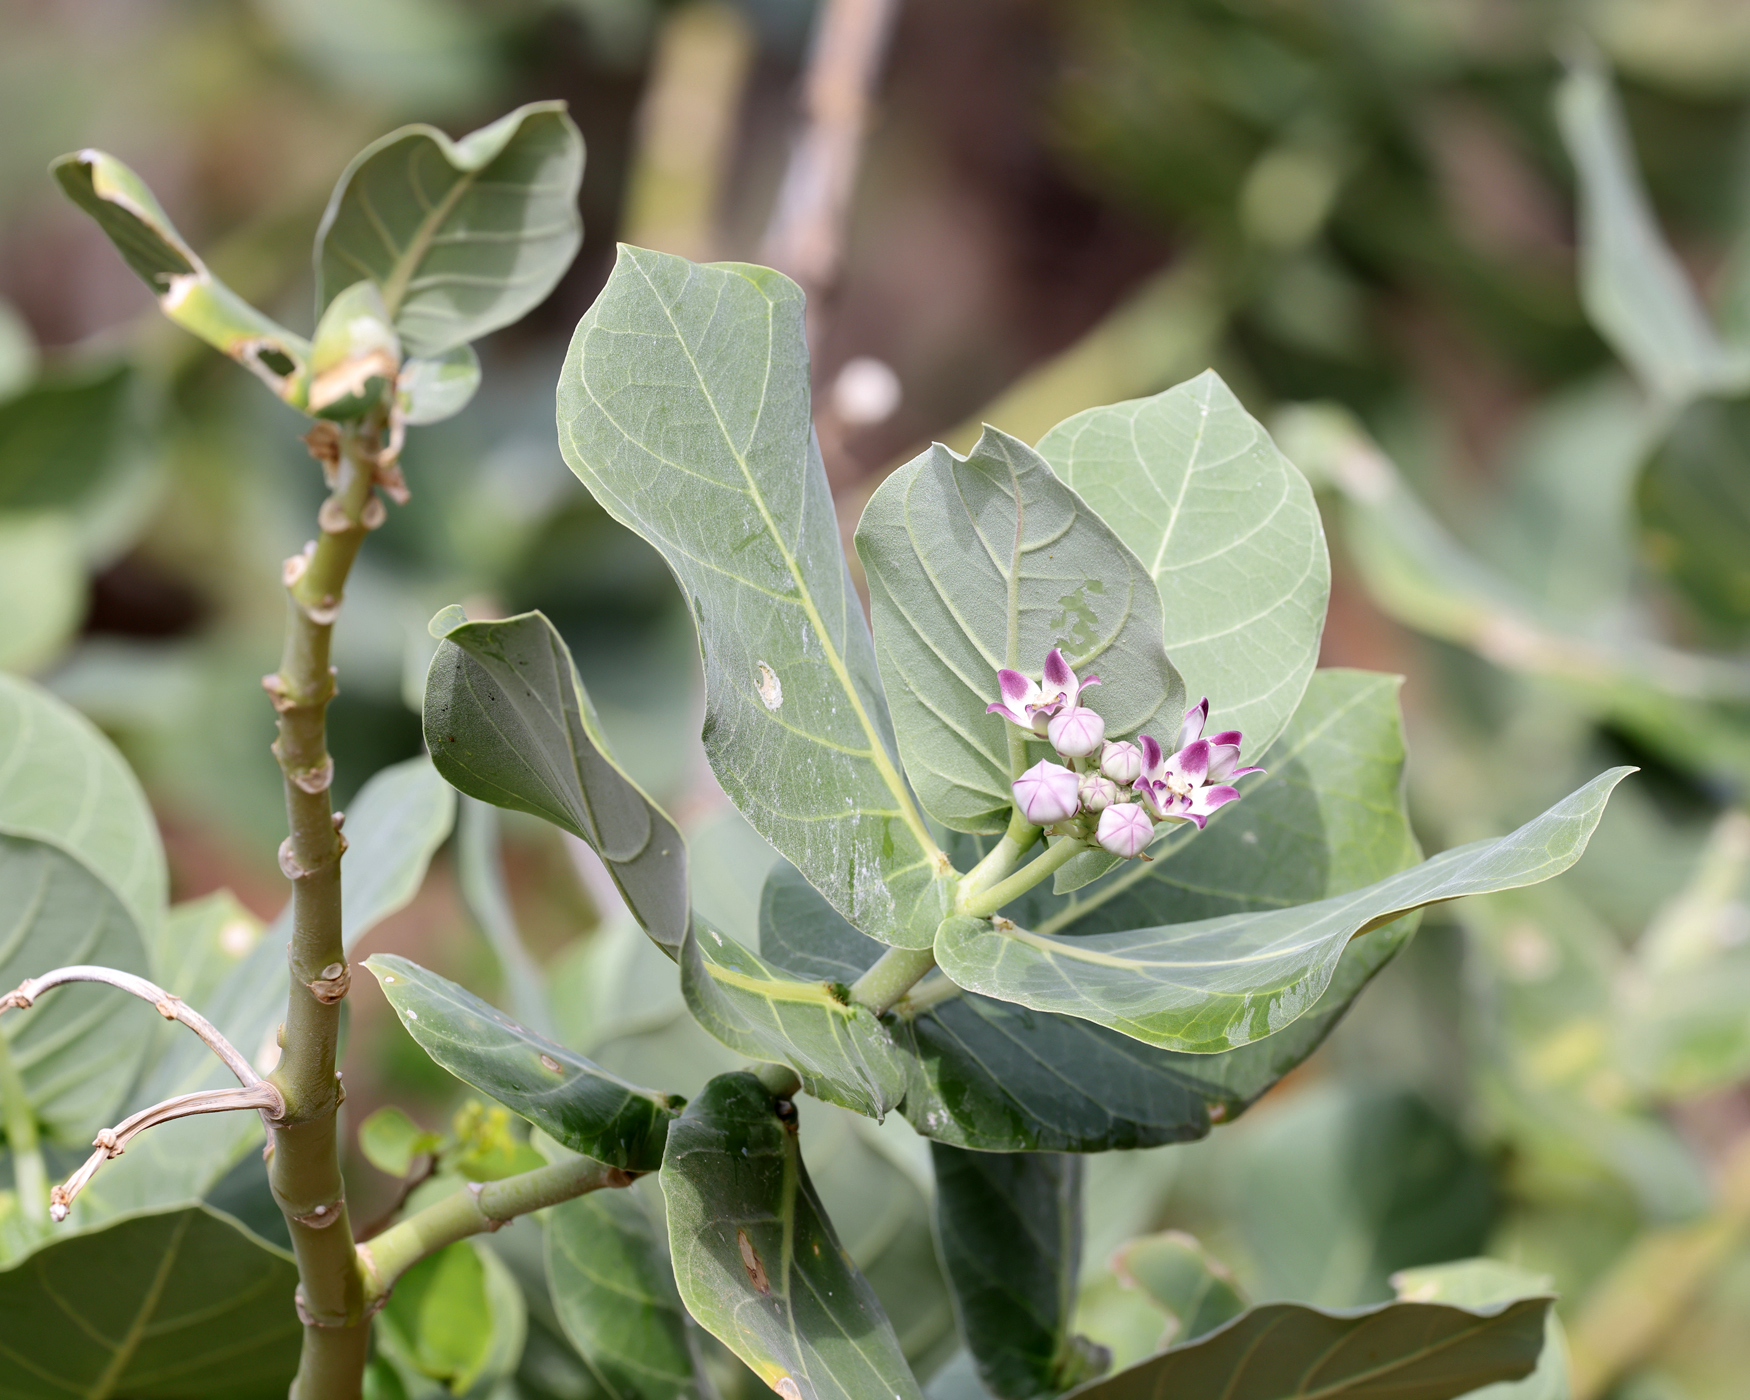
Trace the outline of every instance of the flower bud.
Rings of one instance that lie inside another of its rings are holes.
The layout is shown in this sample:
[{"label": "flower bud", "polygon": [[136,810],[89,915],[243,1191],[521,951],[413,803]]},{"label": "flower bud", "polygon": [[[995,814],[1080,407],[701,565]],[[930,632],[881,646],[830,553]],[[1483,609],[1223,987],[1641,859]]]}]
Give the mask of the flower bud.
[{"label": "flower bud", "polygon": [[1089,813],[1098,813],[1113,805],[1118,800],[1118,789],[1114,782],[1097,774],[1082,774],[1079,783],[1079,792],[1082,810]]},{"label": "flower bud", "polygon": [[1153,837],[1153,823],[1140,805],[1132,803],[1110,806],[1101,813],[1096,834],[1096,838],[1101,847],[1113,854],[1127,859],[1136,857],[1146,849]]},{"label": "flower bud", "polygon": [[1048,724],[1048,736],[1054,748],[1064,757],[1077,758],[1090,755],[1100,748],[1104,738],[1105,728],[1103,718],[1095,711],[1082,707],[1073,707],[1054,715]]},{"label": "flower bud", "polygon": [[1128,785],[1135,782],[1142,772],[1143,764],[1143,755],[1136,745],[1128,741],[1106,742],[1102,751],[1099,767],[1102,774],[1117,784]]},{"label": "flower bud", "polygon": [[1049,761],[1040,761],[1011,783],[1017,807],[1025,819],[1036,826],[1047,826],[1066,819],[1076,813],[1079,799],[1077,775],[1069,769]]}]

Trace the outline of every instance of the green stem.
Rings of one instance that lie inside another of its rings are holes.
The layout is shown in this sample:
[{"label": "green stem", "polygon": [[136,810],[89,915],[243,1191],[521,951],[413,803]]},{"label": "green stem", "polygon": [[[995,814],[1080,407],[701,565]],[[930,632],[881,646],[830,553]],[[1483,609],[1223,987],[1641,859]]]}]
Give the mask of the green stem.
[{"label": "green stem", "polygon": [[775,1098],[793,1098],[802,1088],[800,1077],[791,1066],[773,1062],[761,1062],[750,1067],[750,1071]]},{"label": "green stem", "polygon": [[933,948],[911,949],[891,947],[850,987],[851,1001],[868,1007],[878,1014],[886,1011],[936,966]]},{"label": "green stem", "polygon": [[635,1178],[625,1170],[583,1157],[575,1157],[493,1182],[471,1184],[403,1220],[356,1249],[359,1271],[365,1281],[367,1307],[378,1307],[401,1276],[416,1263],[448,1245],[477,1234],[494,1231],[515,1217],[553,1206],[595,1190],[629,1185]]},{"label": "green stem", "polygon": [[337,689],[329,659],[333,623],[343,598],[345,582],[364,538],[382,424],[375,421],[342,432],[333,493],[320,512],[321,535],[314,549],[289,566],[287,624],[280,670],[265,682],[278,714],[278,737],[273,747],[283,772],[290,836],[281,849],[281,863],[292,883],[291,985],[280,1061],[271,1077],[286,1101],[285,1115],[274,1125],[269,1168],[270,1187],[288,1222],[300,1275],[299,1299],[305,1326],[299,1376],[292,1389],[292,1400],[349,1400],[360,1395],[369,1339],[369,1316],[345,1200],[336,1116],[342,1096],[336,1066],[341,1007],[349,981],[343,941],[340,859],[345,848],[329,800],[333,766],[326,747],[326,709]]},{"label": "green stem", "polygon": [[961,879],[958,898],[965,899],[977,895],[1011,872],[1019,860],[1042,835],[1041,829],[1026,820],[1018,809],[1012,809],[1010,823],[1000,841]]},{"label": "green stem", "polygon": [[977,918],[988,918],[1053,873],[1076,855],[1093,848],[1080,838],[1066,836],[1018,871],[970,898],[963,896],[955,912]]},{"label": "green stem", "polygon": [[0,1034],[0,1103],[7,1143],[12,1158],[15,1193],[24,1218],[30,1222],[33,1233],[41,1233],[48,1218],[49,1192],[46,1168],[41,1152],[36,1118],[28,1094],[12,1060],[8,1039]]}]

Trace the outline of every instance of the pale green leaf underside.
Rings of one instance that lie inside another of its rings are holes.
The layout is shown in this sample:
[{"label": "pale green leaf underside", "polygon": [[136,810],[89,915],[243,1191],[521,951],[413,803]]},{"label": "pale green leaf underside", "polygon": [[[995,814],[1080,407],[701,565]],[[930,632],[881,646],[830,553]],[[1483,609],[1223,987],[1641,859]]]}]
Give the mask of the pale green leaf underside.
[{"label": "pale green leaf underside", "polygon": [[613,761],[564,641],[542,613],[529,613],[505,620],[464,623],[447,630],[430,667],[424,700],[424,735],[439,772],[464,793],[495,805],[532,813],[578,836],[597,851],[639,923],[672,955],[678,950],[689,917],[686,844],[671,819]]},{"label": "pale green leaf underside", "polygon": [[138,1216],[51,1243],[0,1275],[0,1367],[8,1400],[107,1400],[115,1396],[186,1397],[190,1400],[282,1400],[297,1367],[302,1331],[292,1300],[299,1276],[290,1256],[254,1238],[222,1215],[198,1207]]},{"label": "pale green leaf underside", "polygon": [[945,908],[944,868],[896,763],[894,740],[871,643],[842,555],[833,505],[811,428],[801,291],[775,271],[736,264],[700,266],[663,254],[623,247],[608,285],[577,328],[558,389],[559,438],[567,462],[607,511],[659,549],[677,578],[699,629],[706,683],[705,747],[715,775],[745,817],[861,930],[889,944],[927,948]]},{"label": "pale green leaf underside", "polygon": [[583,235],[576,201],[585,163],[582,138],[561,102],[530,103],[456,142],[428,124],[406,126],[375,141],[351,161],[338,182],[319,226],[315,252],[319,314],[340,291],[363,278],[378,284],[407,354],[432,358],[512,322],[546,298],[574,257]]},{"label": "pale green leaf underside", "polygon": [[611,1400],[689,1400],[710,1392],[700,1379],[698,1363],[660,1229],[641,1193],[657,1189],[652,1184],[617,1190],[593,1192],[552,1209],[545,1219],[545,1257],[554,1308],[568,1338]]},{"label": "pale green leaf underside", "polygon": [[886,1031],[867,1007],[844,1004],[825,982],[795,981],[737,942],[696,921],[681,957],[682,988],[694,1017],[716,1038],[736,1051],[795,1067],[809,1093],[879,1119],[903,1099],[906,1077]]},{"label": "pale green leaf underside", "polygon": [[1085,702],[1104,717],[1109,738],[1131,737],[1145,729],[1169,741],[1182,720],[1186,689],[1163,648],[1160,601],[1146,569],[1112,530],[1023,443],[988,426],[966,459],[938,443],[891,475],[872,496],[856,533],[869,584],[878,660],[891,705],[905,769],[929,814],[956,831],[1001,832],[1013,802],[1011,738],[1021,732],[986,706],[999,698],[996,671],[1006,667],[1038,678],[1048,650],[1057,645],[1080,676],[1101,675]]},{"label": "pale green leaf underside", "polygon": [[751,1074],[732,1073],[716,1077],[671,1128],[661,1174],[667,1209],[671,1253],[678,1290],[690,1313],[776,1391],[786,1381],[800,1400],[922,1400],[890,1324],[872,1291],[841,1246],[803,1167],[795,1125],[778,1118],[771,1096]]},{"label": "pale green leaf underside", "polygon": [[1096,1022],[1150,1044],[1203,1054],[1238,1047],[1277,1032],[1310,1009],[1322,995],[1349,938],[1429,903],[1536,883],[1569,868],[1583,851],[1611,790],[1631,769],[1610,770],[1506,837],[1471,843],[1349,894],[1298,907],[1075,938],[1054,938],[1011,926],[1000,932],[984,922],[960,916],[944,921],[935,945],[939,965],[956,983],[971,991]]},{"label": "pale green leaf underside", "polygon": [[168,880],[163,849],[153,815],[137,779],[109,740],[78,712],[28,681],[0,674],[0,832],[47,843],[67,852],[107,886],[129,912],[155,956],[167,898]]},{"label": "pale green leaf underside", "polygon": [[408,1033],[444,1069],[513,1110],[575,1152],[632,1171],[651,1171],[660,1165],[663,1139],[673,1114],[667,1096],[627,1083],[587,1059],[529,1030],[460,986],[405,959],[381,953],[366,962]]},{"label": "pale green leaf underside", "polygon": [[1536,1366],[1551,1298],[1535,1297],[1476,1312],[1433,1303],[1392,1303],[1347,1313],[1329,1313],[1291,1302],[1259,1306],[1199,1340],[1166,1351],[1115,1374],[1069,1392],[1078,1400],[1158,1400],[1162,1397],[1219,1396],[1226,1400],[1449,1400],[1489,1384],[1524,1377]]},{"label": "pale green leaf underside", "polygon": [[1289,722],[1316,663],[1330,586],[1329,562],[1320,517],[1310,486],[1213,370],[1153,397],[1087,410],[1058,425],[1037,445],[1041,457],[1102,517],[1143,563],[1159,587],[1164,610],[1166,651],[1185,678],[1189,699],[1210,698],[1209,732],[1240,729],[1250,756],[1263,752]]},{"label": "pale green leaf underside", "polygon": [[0,671],[33,672],[55,659],[74,638],[86,613],[89,586],[75,521],[69,513],[56,510],[25,512],[0,511],[0,603]]}]

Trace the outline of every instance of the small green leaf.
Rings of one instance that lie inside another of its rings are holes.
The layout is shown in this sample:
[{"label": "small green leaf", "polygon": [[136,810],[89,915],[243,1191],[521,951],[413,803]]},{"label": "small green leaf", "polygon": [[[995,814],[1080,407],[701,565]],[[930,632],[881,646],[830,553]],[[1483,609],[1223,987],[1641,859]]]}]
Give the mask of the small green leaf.
[{"label": "small green leaf", "polygon": [[527,104],[457,141],[430,125],[409,125],[376,140],[352,160],[338,181],[318,229],[315,254],[319,311],[362,277],[375,282],[406,350],[411,356],[433,358],[516,320],[546,298],[575,256],[583,235],[576,202],[584,165],[583,139],[560,101]]},{"label": "small green leaf", "polygon": [[[1507,1303],[1515,1299],[1552,1293],[1552,1278],[1486,1258],[1472,1259],[1400,1271],[1391,1280],[1400,1301],[1445,1303],[1475,1309]],[[1547,1313],[1544,1345],[1534,1372],[1521,1381],[1500,1383],[1485,1390],[1472,1393],[1468,1400],[1570,1400],[1571,1392],[1568,1350],[1564,1329],[1554,1308]]]},{"label": "small green leaf", "polygon": [[938,1236],[960,1331],[986,1389],[1005,1400],[1055,1395],[1109,1367],[1111,1353],[1070,1332],[1070,1323],[1080,1271],[1082,1239],[1082,1160],[1065,1154],[971,1152],[932,1142],[931,1155],[937,1185],[936,1214]]},{"label": "small green leaf", "polygon": [[86,614],[89,586],[74,523],[64,512],[7,513],[0,513],[0,671],[29,672],[39,670],[61,655],[78,631]]},{"label": "small green leaf", "polygon": [[642,1195],[643,1187],[593,1192],[551,1209],[545,1221],[546,1266],[555,1309],[566,1334],[609,1396],[622,1400],[696,1400],[712,1389],[702,1377],[690,1320],[682,1306],[661,1231]]},{"label": "small green leaf", "polygon": [[1550,1298],[1538,1296],[1474,1311],[1432,1303],[1390,1303],[1356,1312],[1333,1314],[1289,1302],[1263,1305],[1197,1341],[1168,1350],[1116,1374],[1070,1392],[1079,1400],[1153,1400],[1160,1395],[1220,1396],[1228,1400],[1354,1400],[1389,1395],[1394,1400],[1450,1400],[1486,1385],[1523,1378],[1537,1365]]},{"label": "small green leaf", "polygon": [[385,1105],[369,1115],[358,1127],[358,1144],[365,1158],[380,1171],[397,1178],[407,1177],[417,1158],[435,1152],[443,1140],[440,1135],[423,1130],[405,1111],[394,1105]]},{"label": "small green leaf", "polygon": [[1580,284],[1582,301],[1594,325],[1651,391],[1670,402],[1680,402],[1699,391],[1743,378],[1745,364],[1721,343],[1682,267],[1660,231],[1635,163],[1632,146],[1611,80],[1594,59],[1573,66],[1557,90],[1555,109],[1559,127],[1579,177]]},{"label": "small green leaf", "polygon": [[1164,610],[1166,651],[1185,678],[1187,696],[1211,699],[1209,732],[1240,729],[1249,754],[1261,753],[1273,743],[1293,715],[1316,663],[1330,586],[1329,562],[1319,513],[1308,483],[1212,369],[1151,398],[1087,410],[1064,421],[1039,441],[1038,452],[1139,558],[1158,586]]},{"label": "small green leaf", "polygon": [[83,371],[63,371],[41,379],[25,391],[0,403],[0,512],[75,511],[92,508],[107,493],[117,490],[117,477],[136,441],[130,412],[135,394],[135,376],[125,363],[104,365]]},{"label": "small green leaf", "polygon": [[1167,1231],[1130,1240],[1113,1256],[1113,1267],[1122,1280],[1145,1292],[1170,1318],[1173,1340],[1191,1343],[1245,1312],[1246,1299],[1225,1268],[1193,1237],[1180,1231]]},{"label": "small green leaf", "polygon": [[885,1029],[868,1008],[851,1004],[844,992],[828,983],[791,980],[750,950],[707,927],[695,924],[683,947],[681,965],[682,988],[694,1017],[718,1040],[743,1053],[793,1066],[809,1093],[878,1119],[899,1103],[905,1092],[905,1074]]},{"label": "small green leaf", "polygon": [[1729,638],[1741,637],[1750,626],[1750,556],[1744,542],[1750,538],[1750,487],[1747,483],[1746,455],[1750,448],[1750,398],[1709,396],[1696,400],[1683,409],[1644,462],[1637,486],[1637,506],[1649,556],[1706,621]]},{"label": "small green leaf", "polygon": [[415,426],[441,422],[459,413],[471,401],[481,382],[481,362],[470,344],[453,348],[437,358],[409,358],[402,366],[396,385],[398,405],[406,423]]},{"label": "small green leaf", "polygon": [[399,1279],[375,1322],[376,1337],[388,1359],[403,1371],[443,1383],[450,1395],[486,1398],[516,1367],[528,1326],[523,1294],[505,1264],[482,1242],[463,1239],[419,1261]]},{"label": "small green leaf", "polygon": [[963,988],[1044,1011],[1059,1012],[1102,1024],[1149,1044],[1201,1054],[1242,1046],[1278,1031],[1312,1008],[1324,992],[1349,939],[1430,903],[1540,882],[1570,867],[1583,852],[1611,790],[1632,768],[1613,768],[1506,837],[1463,845],[1358,891],[1305,906],[1063,939],[958,915],[943,922],[935,946],[942,971]]},{"label": "small green leaf", "polygon": [[323,312],[314,337],[310,359],[311,379],[305,399],[309,413],[339,421],[360,417],[375,407],[398,377],[402,351],[377,285],[369,280],[354,283],[336,295]]},{"label": "small green leaf", "polygon": [[50,167],[66,194],[98,223],[136,274],[146,283],[168,318],[248,368],[287,402],[300,402],[306,384],[311,345],[265,316],[217,279],[183,239],[140,177],[112,156],[89,148],[56,159]]},{"label": "small green leaf", "polygon": [[661,1163],[663,1139],[674,1113],[669,1096],[632,1086],[584,1058],[526,1029],[465,989],[405,959],[384,953],[365,961],[410,1035],[443,1068],[500,1102],[576,1152],[631,1171],[654,1171]]},{"label": "small green leaf", "polygon": [[0,1354],[6,1358],[6,1394],[19,1400],[62,1400],[66,1396],[175,1396],[198,1400],[283,1400],[297,1367],[303,1330],[292,1302],[299,1276],[291,1256],[246,1233],[227,1218],[201,1206],[139,1216],[51,1243],[0,1274]]},{"label": "small green leaf", "polygon": [[1004,667],[1037,677],[1049,651],[1058,646],[1078,675],[1101,674],[1102,683],[1085,702],[1103,716],[1109,738],[1131,737],[1147,728],[1168,739],[1177,731],[1185,705],[1184,684],[1163,648],[1160,600],[1145,567],[1107,524],[1026,445],[988,426],[966,459],[937,444],[886,478],[867,504],[855,538],[868,577],[878,663],[890,698],[901,756],[924,809],[953,830],[1002,832],[1014,801],[1010,782],[1046,745],[1025,746],[1020,729],[986,707],[999,697],[996,672]]},{"label": "small green leaf", "polygon": [[623,247],[607,286],[577,328],[558,389],[559,435],[565,460],[610,514],[657,547],[676,575],[698,628],[705,669],[707,756],[725,792],[752,824],[860,929],[887,944],[927,948],[947,907],[948,869],[901,775],[872,645],[843,559],[831,497],[811,427],[801,291],[778,273],[738,264],[698,266],[680,258]]},{"label": "small green leaf", "polygon": [[921,1400],[893,1330],[872,1291],[845,1254],[811,1184],[801,1158],[793,1110],[781,1117],[771,1095],[752,1074],[738,1072],[715,1077],[670,1130],[661,1173],[675,1276],[682,1299],[694,1317],[786,1400]]},{"label": "small green leaf", "polygon": [[501,621],[463,622],[445,631],[426,683],[424,721],[426,740],[439,771],[460,790],[483,801],[536,815],[584,839],[597,851],[634,914],[654,940],[674,954],[689,923],[685,842],[671,820],[613,761],[567,648],[549,620],[535,612]]}]

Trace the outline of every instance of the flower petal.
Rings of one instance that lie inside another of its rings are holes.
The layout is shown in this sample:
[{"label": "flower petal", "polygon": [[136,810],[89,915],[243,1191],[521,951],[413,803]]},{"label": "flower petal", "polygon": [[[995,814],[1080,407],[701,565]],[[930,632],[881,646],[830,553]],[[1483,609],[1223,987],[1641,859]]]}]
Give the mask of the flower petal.
[{"label": "flower petal", "polygon": [[1054,647],[1047,655],[1043,668],[1044,682],[1043,689],[1049,694],[1061,695],[1076,688],[1076,677],[1059,649]]},{"label": "flower petal", "polygon": [[1147,848],[1153,838],[1153,824],[1138,804],[1124,804],[1108,807],[1101,813],[1095,837],[1104,850],[1126,859],[1134,858]]},{"label": "flower petal", "polygon": [[1209,741],[1198,739],[1190,743],[1166,760],[1165,765],[1166,772],[1194,785],[1203,783],[1209,772],[1211,755]]},{"label": "flower petal", "polygon": [[1201,788],[1193,795],[1188,810],[1191,814],[1208,815],[1227,803],[1237,799],[1241,796],[1234,787],[1226,785],[1218,785]]},{"label": "flower petal", "polygon": [[1160,745],[1150,736],[1145,734],[1138,737],[1142,753],[1143,765],[1141,777],[1152,781],[1160,779],[1163,769],[1163,755]]},{"label": "flower petal", "polygon": [[1028,821],[1037,826],[1047,826],[1066,819],[1076,812],[1079,801],[1079,776],[1067,768],[1044,759],[1025,772],[1011,784],[1018,808]]},{"label": "flower petal", "polygon": [[1178,736],[1178,748],[1182,749],[1200,737],[1208,717],[1209,705],[1208,697],[1204,697],[1198,704],[1187,711]]}]

